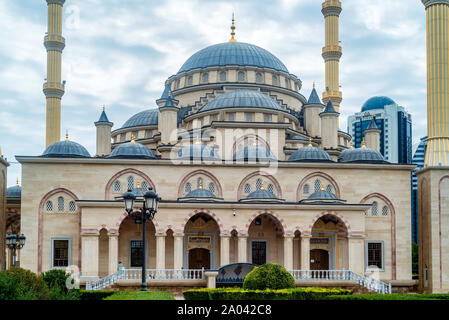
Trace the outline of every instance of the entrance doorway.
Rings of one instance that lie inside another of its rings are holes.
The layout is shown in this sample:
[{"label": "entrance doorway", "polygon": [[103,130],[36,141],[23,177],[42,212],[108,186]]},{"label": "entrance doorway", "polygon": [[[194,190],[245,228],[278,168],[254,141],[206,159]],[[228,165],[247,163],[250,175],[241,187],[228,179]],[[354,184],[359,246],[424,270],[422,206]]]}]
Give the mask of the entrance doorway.
[{"label": "entrance doorway", "polygon": [[210,250],[201,248],[195,248],[197,249],[193,249],[189,250],[189,269],[210,269]]},{"label": "entrance doorway", "polygon": [[319,249],[314,249],[310,251],[310,269],[313,270],[329,270],[329,252],[325,250]]}]

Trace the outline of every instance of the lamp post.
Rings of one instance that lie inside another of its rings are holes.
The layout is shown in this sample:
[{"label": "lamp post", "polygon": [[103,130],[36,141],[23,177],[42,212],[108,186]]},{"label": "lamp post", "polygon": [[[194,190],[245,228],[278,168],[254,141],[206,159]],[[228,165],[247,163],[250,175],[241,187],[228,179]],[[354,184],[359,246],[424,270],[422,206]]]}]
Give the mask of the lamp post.
[{"label": "lamp post", "polygon": [[146,221],[152,221],[157,211],[160,200],[159,196],[150,188],[143,196],[143,207],[142,207],[134,211],[134,204],[137,198],[142,198],[141,196],[137,196],[133,191],[129,189],[123,196],[123,199],[125,203],[125,209],[128,214],[128,216],[132,218],[136,224],[142,224],[143,257],[142,266],[142,276],[141,291],[147,291],[146,276]]},{"label": "lamp post", "polygon": [[16,234],[10,234],[6,236],[6,244],[9,249],[13,251],[13,266],[16,267],[16,250],[18,250],[22,249],[25,243],[26,238],[22,233],[20,236]]}]

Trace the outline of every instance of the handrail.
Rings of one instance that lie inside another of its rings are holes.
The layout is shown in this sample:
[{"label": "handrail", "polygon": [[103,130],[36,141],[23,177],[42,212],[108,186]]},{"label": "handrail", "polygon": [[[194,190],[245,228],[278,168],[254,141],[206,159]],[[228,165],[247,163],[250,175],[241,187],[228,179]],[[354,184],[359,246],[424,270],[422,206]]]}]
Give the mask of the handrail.
[{"label": "handrail", "polygon": [[370,277],[364,276],[357,274],[350,270],[291,270],[290,272],[295,280],[322,280],[326,281],[333,280],[349,280],[356,281],[360,285],[372,291],[383,294],[391,294],[391,282],[388,284],[380,280]]}]

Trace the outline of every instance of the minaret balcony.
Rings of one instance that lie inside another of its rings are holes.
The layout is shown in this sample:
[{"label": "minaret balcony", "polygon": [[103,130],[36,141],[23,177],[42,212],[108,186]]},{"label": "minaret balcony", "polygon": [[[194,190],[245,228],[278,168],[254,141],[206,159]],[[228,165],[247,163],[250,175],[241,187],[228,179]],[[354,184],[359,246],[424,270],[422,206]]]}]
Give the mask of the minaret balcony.
[{"label": "minaret balcony", "polygon": [[332,15],[334,15],[339,16],[342,10],[342,5],[340,1],[338,0],[326,0],[322,5],[322,12],[325,17]]},{"label": "minaret balcony", "polygon": [[45,46],[47,50],[52,50],[61,51],[64,49],[65,45],[65,38],[59,35],[53,34],[49,34],[51,35],[46,35],[44,38],[44,46]]},{"label": "minaret balcony", "polygon": [[65,85],[61,83],[55,82],[45,82],[43,86],[43,90],[46,97],[55,97],[60,98],[64,95],[65,91]]},{"label": "minaret balcony", "polygon": [[337,45],[329,45],[322,48],[322,55],[325,60],[337,60],[341,58],[342,54],[342,50],[341,46]]},{"label": "minaret balcony", "polygon": [[328,90],[323,93],[323,101],[327,101],[326,102],[330,100],[334,102],[341,102],[342,100],[342,93],[341,91],[333,90]]}]

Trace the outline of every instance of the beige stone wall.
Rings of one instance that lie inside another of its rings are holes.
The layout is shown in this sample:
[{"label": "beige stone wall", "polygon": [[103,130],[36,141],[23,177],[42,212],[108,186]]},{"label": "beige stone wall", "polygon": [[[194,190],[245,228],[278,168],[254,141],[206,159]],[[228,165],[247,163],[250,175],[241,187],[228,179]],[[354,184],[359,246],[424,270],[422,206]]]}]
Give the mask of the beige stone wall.
[{"label": "beige stone wall", "polygon": [[[42,271],[49,269],[52,237],[67,237],[72,239],[72,261],[78,265],[79,229],[79,213],[47,214],[40,209],[40,204],[45,195],[55,189],[67,189],[80,200],[104,200],[112,196],[110,189],[105,190],[109,181],[112,189],[115,175],[123,178],[133,174],[152,181],[163,200],[177,200],[178,189],[183,179],[196,170],[203,170],[219,182],[225,201],[237,201],[239,185],[251,174],[260,170],[271,174],[280,187],[280,197],[291,203],[298,201],[298,187],[302,181],[314,181],[314,174],[331,178],[338,187],[341,198],[355,204],[363,202],[371,204],[374,198],[363,199],[372,194],[379,194],[390,202],[395,211],[396,239],[397,279],[409,280],[411,276],[410,227],[410,186],[409,169],[396,166],[386,166],[340,165],[284,165],[276,169],[255,166],[221,165],[171,165],[169,161],[128,161],[103,163],[96,161],[73,163],[23,163],[23,177],[22,230],[27,236],[27,244],[22,253],[22,265],[34,271],[38,269],[38,242],[39,211],[43,214]],[[391,241],[392,217],[367,217],[361,210],[315,209],[311,207],[259,206],[238,204],[220,205],[181,205],[162,203],[154,222],[157,232],[184,232],[184,224],[195,212],[204,211],[213,216],[220,226],[220,232],[248,232],[250,222],[259,214],[267,212],[281,222],[284,232],[308,232],[317,215],[327,211],[335,212],[347,221],[351,232],[366,235],[365,239],[385,241],[385,269],[381,277],[392,279],[391,262]],[[81,229],[99,231],[104,228],[109,231],[119,229],[123,216],[122,204],[106,203],[94,205],[79,204],[81,212]],[[269,241],[269,259],[279,263],[283,263],[283,238],[269,233],[263,234]],[[173,263],[173,240],[169,235],[165,240],[165,266],[170,267]],[[155,238],[151,234],[149,242],[149,267],[155,268]],[[126,238],[119,236],[119,259],[127,260]],[[293,246],[293,265],[300,266],[300,248],[298,240]],[[236,240],[230,239],[229,262],[236,261]],[[99,261],[99,271],[104,273],[105,258]],[[106,252],[105,245],[100,241],[100,252]],[[342,258],[339,266],[344,267],[347,259]],[[346,249],[342,240],[340,252],[344,253]],[[129,225],[130,230],[137,229],[136,225]],[[247,243],[249,248],[252,237],[251,233]],[[237,209],[234,217],[232,208]],[[217,252],[221,246],[218,240]],[[359,251],[359,257],[365,254]]]}]

